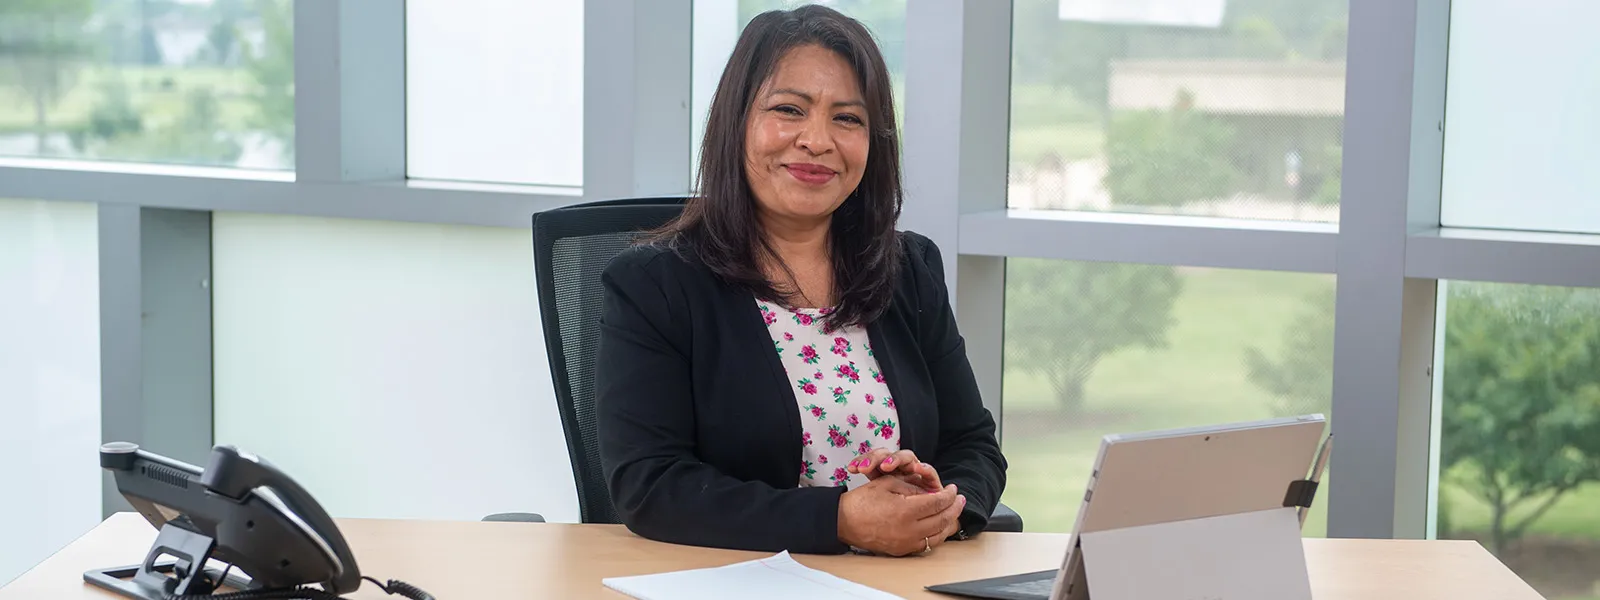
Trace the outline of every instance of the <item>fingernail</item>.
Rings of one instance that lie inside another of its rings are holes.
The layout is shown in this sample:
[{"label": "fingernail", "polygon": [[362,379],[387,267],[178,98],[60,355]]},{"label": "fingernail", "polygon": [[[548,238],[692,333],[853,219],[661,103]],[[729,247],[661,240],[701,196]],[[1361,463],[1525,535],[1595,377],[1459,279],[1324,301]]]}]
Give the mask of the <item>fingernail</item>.
[{"label": "fingernail", "polygon": [[882,464],[885,466],[889,466],[893,464],[894,463],[894,459],[893,457],[889,457],[884,460]]}]

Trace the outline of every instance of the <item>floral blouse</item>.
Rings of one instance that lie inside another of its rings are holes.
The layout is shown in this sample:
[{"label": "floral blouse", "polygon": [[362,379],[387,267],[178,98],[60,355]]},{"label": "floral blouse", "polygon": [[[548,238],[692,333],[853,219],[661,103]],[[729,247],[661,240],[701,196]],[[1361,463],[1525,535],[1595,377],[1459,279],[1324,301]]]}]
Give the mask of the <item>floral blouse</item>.
[{"label": "floral blouse", "polygon": [[899,450],[898,414],[892,397],[872,351],[865,327],[855,326],[825,334],[821,317],[829,313],[829,309],[791,309],[771,302],[757,301],[800,407],[802,426],[802,462],[799,466],[799,486],[847,486],[853,488],[867,482],[861,474],[850,475],[845,468],[851,459],[879,448]]}]

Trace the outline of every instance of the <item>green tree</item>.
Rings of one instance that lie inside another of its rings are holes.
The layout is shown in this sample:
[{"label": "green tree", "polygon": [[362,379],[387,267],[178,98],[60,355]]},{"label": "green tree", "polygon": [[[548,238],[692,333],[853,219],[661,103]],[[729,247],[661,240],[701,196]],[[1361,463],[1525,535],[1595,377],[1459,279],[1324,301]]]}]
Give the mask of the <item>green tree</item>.
[{"label": "green tree", "polygon": [[1585,483],[1600,482],[1600,318],[1600,291],[1568,288],[1492,285],[1452,282],[1447,307],[1443,371],[1443,400],[1440,447],[1442,472],[1450,472],[1460,487],[1490,507],[1489,545],[1497,554],[1520,537],[1564,495]]},{"label": "green tree", "polygon": [[1005,324],[1006,356],[1007,365],[1048,378],[1062,407],[1071,415],[1081,412],[1086,401],[1085,384],[1102,358],[1120,349],[1135,347],[1157,348],[1165,345],[1167,333],[1173,322],[1172,307],[1181,290],[1181,281],[1172,267],[1110,263],[1092,263],[1018,258],[1007,261]]},{"label": "green tree", "polygon": [[38,154],[48,153],[49,112],[72,88],[84,60],[92,50],[85,27],[94,9],[93,0],[6,0],[0,3],[0,56],[5,61],[9,77],[29,98],[33,106]]},{"label": "green tree", "polygon": [[1170,111],[1125,111],[1115,115],[1106,134],[1107,171],[1104,184],[1114,202],[1123,205],[1154,206],[1177,206],[1189,201],[1214,199],[1228,193],[1239,176],[1238,171],[1223,151],[1231,146],[1235,131],[1225,123],[1189,108],[1190,98],[1180,97]]},{"label": "green tree", "polygon": [[292,6],[289,0],[258,0],[257,7],[264,31],[264,42],[256,52],[246,55],[246,67],[257,85],[252,96],[258,111],[251,125],[281,141],[285,158],[292,162],[295,143],[294,112],[294,68],[292,14]]},{"label": "green tree", "polygon": [[1273,396],[1271,409],[1275,414],[1286,415],[1328,411],[1331,407],[1333,375],[1335,294],[1329,289],[1315,292],[1307,296],[1305,307],[1285,333],[1276,360],[1269,358],[1270,353],[1258,347],[1247,348],[1245,357],[1249,381]]}]

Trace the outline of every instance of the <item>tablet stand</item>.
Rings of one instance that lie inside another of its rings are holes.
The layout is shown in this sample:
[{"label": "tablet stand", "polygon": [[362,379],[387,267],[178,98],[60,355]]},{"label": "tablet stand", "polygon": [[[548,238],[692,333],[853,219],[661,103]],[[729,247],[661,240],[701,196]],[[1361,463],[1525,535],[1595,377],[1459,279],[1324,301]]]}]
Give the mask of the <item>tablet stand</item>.
[{"label": "tablet stand", "polygon": [[[237,589],[247,589],[251,583],[241,575],[230,574],[224,581],[220,570],[205,567],[216,547],[215,539],[174,525],[169,522],[163,526],[141,565],[90,570],[84,573],[85,581],[102,588],[130,598],[141,600],[162,600],[170,595],[210,594],[223,585]],[[157,563],[164,556],[174,557],[173,561]]]},{"label": "tablet stand", "polygon": [[1069,600],[1135,600],[1147,598],[1225,598],[1229,600],[1312,600],[1301,534],[1302,511],[1309,508],[1317,486],[1315,481],[1291,482],[1282,507],[1243,513],[1085,533],[1076,541],[1080,562],[1074,582],[1064,582],[1070,588],[1059,597]]}]

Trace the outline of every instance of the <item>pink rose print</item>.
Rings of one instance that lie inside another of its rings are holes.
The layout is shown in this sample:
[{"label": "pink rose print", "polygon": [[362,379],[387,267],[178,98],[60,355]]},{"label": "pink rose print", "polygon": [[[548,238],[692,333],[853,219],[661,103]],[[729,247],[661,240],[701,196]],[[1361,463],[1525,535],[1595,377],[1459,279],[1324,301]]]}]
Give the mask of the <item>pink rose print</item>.
[{"label": "pink rose print", "polygon": [[837,425],[831,425],[829,429],[830,444],[834,447],[839,448],[843,448],[849,445],[849,433],[843,430]]},{"label": "pink rose print", "polygon": [[825,420],[826,416],[825,409],[814,404],[806,405],[805,409],[809,411],[811,415],[815,417],[819,421]]},{"label": "pink rose print", "polygon": [[801,313],[796,313],[793,318],[797,324],[808,327],[813,325],[814,319],[809,314]]},{"label": "pink rose print", "polygon": [[857,450],[857,455],[864,455],[869,454],[872,450],[872,443],[870,439],[861,442]]},{"label": "pink rose print", "polygon": [[818,459],[818,464],[827,464],[828,462],[826,455],[819,454]]},{"label": "pink rose print", "polygon": [[813,395],[817,394],[817,387],[809,378],[803,378],[796,383],[802,391],[809,395]]},{"label": "pink rose print", "polygon": [[852,350],[852,346],[846,337],[836,337],[834,340],[834,345],[832,349],[832,352],[842,357],[847,357],[850,350]]},{"label": "pink rose print", "polygon": [[875,397],[869,393],[864,395],[864,400],[869,404],[873,404],[875,401]]},{"label": "pink rose print", "polygon": [[783,337],[785,341],[793,341],[794,337],[792,333],[786,332],[785,332]]},{"label": "pink rose print", "polygon": [[765,305],[761,305],[760,308],[766,325],[771,326],[776,322],[777,318],[775,314]]},{"label": "pink rose print", "polygon": [[876,425],[877,435],[886,440],[891,439],[896,425],[893,420],[888,419],[880,420],[874,415],[869,415],[870,424],[868,429],[872,429]]},{"label": "pink rose print", "polygon": [[830,307],[827,307],[819,309],[819,313],[822,315],[828,315],[834,312],[834,309]]},{"label": "pink rose print", "polygon": [[797,356],[801,357],[806,364],[816,364],[821,359],[814,345],[805,345]]},{"label": "pink rose print", "polygon": [[876,369],[870,369],[871,374],[873,379],[878,383],[885,383],[885,380],[882,374]]},{"label": "pink rose print", "polygon": [[825,376],[823,372],[819,370],[815,372],[813,376],[817,379],[820,380],[825,378]]},{"label": "pink rose print", "polygon": [[874,356],[873,351],[869,342],[868,344],[864,344],[867,354],[870,357]]},{"label": "pink rose print", "polygon": [[852,414],[847,418],[847,422],[850,426],[855,427],[859,426],[859,419],[856,414]]},{"label": "pink rose print", "polygon": [[816,470],[810,461],[802,460],[802,468],[801,470],[804,477],[808,479],[814,479],[816,474]]},{"label": "pink rose print", "polygon": [[851,390],[846,390],[841,387],[836,387],[831,391],[834,397],[834,401],[839,404],[847,404],[848,402],[847,396],[851,394]]},{"label": "pink rose print", "polygon": [[834,481],[836,487],[846,485],[849,475],[847,471],[843,468],[837,468],[834,473],[831,479]]},{"label": "pink rose print", "polygon": [[860,374],[852,361],[847,364],[836,366],[835,371],[840,377],[847,380],[852,383],[859,383],[860,379]]},{"label": "pink rose print", "polygon": [[803,432],[802,443],[803,441],[803,446],[809,446],[813,445],[812,437],[810,432]]},{"label": "pink rose print", "polygon": [[885,396],[884,401],[884,405],[888,408],[892,409],[897,408],[893,398]]}]

